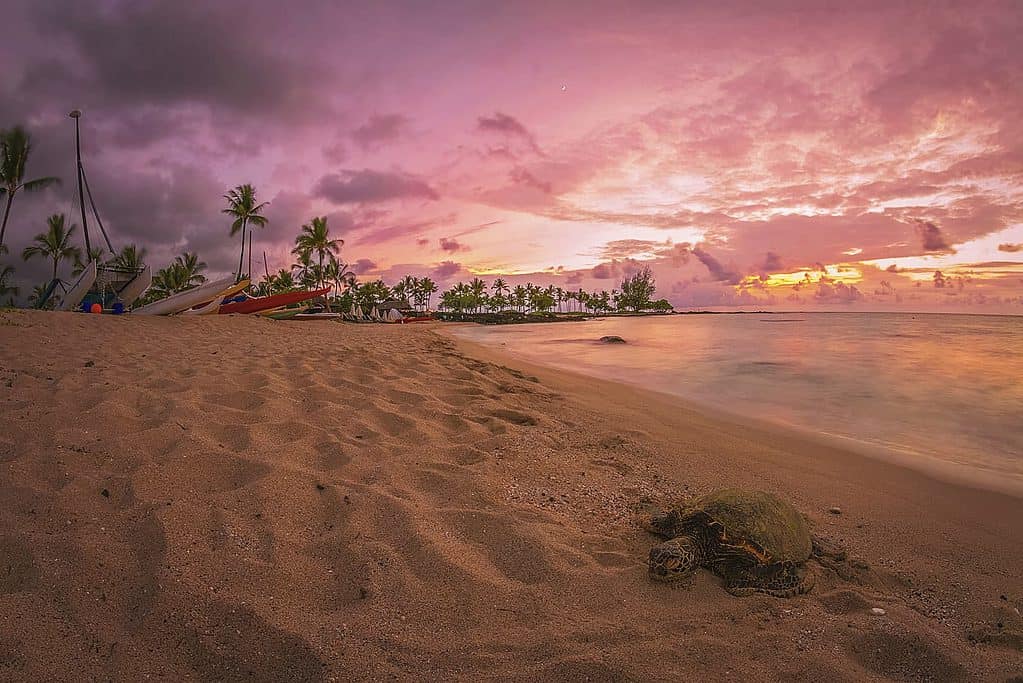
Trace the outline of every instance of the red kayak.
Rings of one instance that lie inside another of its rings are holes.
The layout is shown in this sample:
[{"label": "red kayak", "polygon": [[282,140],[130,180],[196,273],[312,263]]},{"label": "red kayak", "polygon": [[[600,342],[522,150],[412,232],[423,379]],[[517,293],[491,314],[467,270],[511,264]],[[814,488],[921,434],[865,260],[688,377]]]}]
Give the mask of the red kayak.
[{"label": "red kayak", "polygon": [[219,314],[241,313],[245,314],[258,312],[305,301],[327,294],[331,289],[324,288],[319,290],[290,292],[257,298],[252,298],[239,302],[228,303],[220,306]]}]

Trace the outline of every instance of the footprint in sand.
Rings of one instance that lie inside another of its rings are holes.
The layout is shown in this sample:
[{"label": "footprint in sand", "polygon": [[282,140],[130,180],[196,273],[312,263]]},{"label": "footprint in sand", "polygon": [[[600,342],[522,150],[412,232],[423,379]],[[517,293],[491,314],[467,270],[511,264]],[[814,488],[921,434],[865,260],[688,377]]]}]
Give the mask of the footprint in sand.
[{"label": "footprint in sand", "polygon": [[852,658],[870,671],[886,678],[901,680],[962,681],[967,679],[965,667],[930,644],[926,638],[916,633],[902,634],[879,631],[871,631],[858,636],[850,645]]}]

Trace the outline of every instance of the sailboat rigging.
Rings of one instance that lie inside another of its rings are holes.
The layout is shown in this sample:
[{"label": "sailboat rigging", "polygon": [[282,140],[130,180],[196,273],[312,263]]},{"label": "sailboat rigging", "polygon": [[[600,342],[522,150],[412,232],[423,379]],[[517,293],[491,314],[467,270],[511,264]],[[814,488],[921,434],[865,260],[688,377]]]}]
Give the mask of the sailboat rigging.
[{"label": "sailboat rigging", "polygon": [[[77,173],[77,192],[88,263],[77,281],[66,292],[60,306],[61,310],[75,310],[85,300],[88,307],[97,303],[104,307],[112,306],[121,311],[124,306],[130,306],[150,285],[152,280],[151,269],[147,266],[132,266],[117,261],[116,254],[95,204],[82,160],[80,126],[81,111],[76,109],[68,114],[75,122],[75,138]],[[86,198],[111,257],[110,261],[104,262],[92,250],[86,204]]]}]

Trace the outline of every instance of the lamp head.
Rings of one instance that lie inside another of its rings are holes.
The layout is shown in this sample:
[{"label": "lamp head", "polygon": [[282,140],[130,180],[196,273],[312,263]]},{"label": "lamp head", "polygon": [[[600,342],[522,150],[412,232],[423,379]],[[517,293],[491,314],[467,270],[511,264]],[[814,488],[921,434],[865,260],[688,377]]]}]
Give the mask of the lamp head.
[{"label": "lamp head", "polygon": [[71,111],[68,115],[72,118],[77,119],[82,115],[81,111],[76,109],[76,110]]}]

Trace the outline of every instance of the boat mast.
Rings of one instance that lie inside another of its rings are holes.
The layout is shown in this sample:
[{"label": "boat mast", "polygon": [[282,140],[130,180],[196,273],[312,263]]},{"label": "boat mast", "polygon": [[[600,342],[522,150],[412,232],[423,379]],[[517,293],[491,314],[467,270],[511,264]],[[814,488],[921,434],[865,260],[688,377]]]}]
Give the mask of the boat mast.
[{"label": "boat mast", "polygon": [[86,207],[84,201],[83,178],[83,169],[81,157],[80,140],[80,131],[79,122],[82,112],[76,109],[70,112],[69,117],[75,119],[77,174],[79,201],[80,206],[84,237],[86,248],[86,258],[91,260],[91,250],[86,213]]}]

